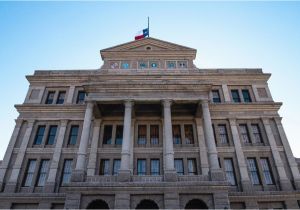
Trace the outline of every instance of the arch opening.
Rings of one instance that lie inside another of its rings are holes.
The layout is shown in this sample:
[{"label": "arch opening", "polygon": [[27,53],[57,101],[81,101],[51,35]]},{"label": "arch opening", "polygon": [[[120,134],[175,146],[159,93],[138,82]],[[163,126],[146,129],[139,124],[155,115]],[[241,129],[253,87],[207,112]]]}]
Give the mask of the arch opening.
[{"label": "arch opening", "polygon": [[104,201],[100,199],[96,199],[98,200],[95,200],[90,203],[89,204],[87,207],[87,209],[109,209],[109,208],[108,204]]},{"label": "arch opening", "polygon": [[207,207],[206,203],[199,199],[193,199],[191,200],[186,204],[185,209],[208,209],[208,205]]},{"label": "arch opening", "polygon": [[141,201],[136,207],[136,209],[159,209],[158,205],[152,200],[145,199]]}]

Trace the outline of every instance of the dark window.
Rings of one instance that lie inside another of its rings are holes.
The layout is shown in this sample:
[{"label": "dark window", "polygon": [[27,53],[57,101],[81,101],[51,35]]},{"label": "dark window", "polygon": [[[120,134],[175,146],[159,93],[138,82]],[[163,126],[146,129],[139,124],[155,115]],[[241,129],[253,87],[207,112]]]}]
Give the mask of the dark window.
[{"label": "dark window", "polygon": [[71,145],[75,145],[77,141],[78,135],[79,126],[78,125],[75,125],[71,126],[69,138],[69,144]]},{"label": "dark window", "polygon": [[157,125],[150,125],[150,142],[152,145],[156,145],[159,144],[159,126]]},{"label": "dark window", "polygon": [[65,184],[70,182],[72,171],[72,163],[73,161],[69,159],[68,159],[64,161],[64,164],[62,178],[62,184]]},{"label": "dark window", "polygon": [[252,102],[249,91],[250,90],[244,89],[243,88],[242,93],[244,101],[245,102]]},{"label": "dark window", "polygon": [[146,175],[146,160],[144,159],[138,159],[137,162],[137,175]]},{"label": "dark window", "polygon": [[109,169],[110,167],[110,160],[108,159],[102,159],[100,165],[100,175],[110,175]]},{"label": "dark window", "polygon": [[58,96],[56,104],[63,104],[64,102],[65,97],[66,93],[65,91],[60,91],[58,95]]},{"label": "dark window", "polygon": [[47,104],[52,104],[54,100],[54,98],[55,92],[53,91],[49,91],[47,96],[46,103]]},{"label": "dark window", "polygon": [[258,124],[253,124],[251,125],[254,138],[255,143],[262,143],[262,141],[260,129]]},{"label": "dark window", "polygon": [[37,182],[37,186],[44,186],[46,182],[46,177],[48,172],[49,164],[49,160],[42,160],[40,165]]},{"label": "dark window", "polygon": [[176,68],[176,61],[167,61],[167,68],[172,69]]},{"label": "dark window", "polygon": [[197,175],[197,172],[196,159],[190,159],[186,160],[188,161],[188,175]]},{"label": "dark window", "polygon": [[152,176],[160,175],[160,160],[158,159],[151,159],[151,168],[150,166],[151,170],[150,172]]},{"label": "dark window", "polygon": [[273,183],[273,178],[270,168],[269,162],[267,158],[261,158],[260,161],[262,167],[264,179],[266,184],[268,185],[272,185]]},{"label": "dark window", "polygon": [[45,126],[38,126],[38,129],[35,137],[34,144],[36,145],[40,145],[42,142],[45,130]]},{"label": "dark window", "polygon": [[231,90],[232,98],[235,103],[237,103],[241,102],[238,90]]},{"label": "dark window", "polygon": [[173,144],[181,144],[181,130],[180,125],[172,125],[173,135]]},{"label": "dark window", "polygon": [[50,127],[47,139],[47,144],[49,145],[53,145],[54,143],[57,130],[57,126],[56,125],[54,126],[50,126]]},{"label": "dark window", "polygon": [[123,137],[123,125],[117,125],[116,128],[116,137],[115,144],[118,145],[122,145]]},{"label": "dark window", "polygon": [[119,159],[115,159],[113,163],[113,175],[118,175],[121,163],[121,160]]},{"label": "dark window", "polygon": [[250,141],[248,129],[246,124],[241,124],[239,125],[240,129],[240,132],[242,140],[244,143],[250,143]]},{"label": "dark window", "polygon": [[225,124],[221,124],[223,125],[218,125],[219,132],[220,142],[222,144],[227,144],[228,142],[228,136],[226,126]]},{"label": "dark window", "polygon": [[193,126],[191,125],[184,125],[185,135],[185,143],[188,144],[194,144],[194,139],[193,130]]},{"label": "dark window", "polygon": [[104,129],[103,144],[112,144],[112,125],[106,125],[105,124]]},{"label": "dark window", "polygon": [[187,68],[187,61],[178,61],[178,68]]},{"label": "dark window", "polygon": [[145,125],[138,125],[138,142],[136,142],[140,145],[144,145],[146,144],[147,134],[147,126]]},{"label": "dark window", "polygon": [[220,97],[219,90],[214,90],[212,91],[213,101],[215,103],[221,103],[221,98]]},{"label": "dark window", "polygon": [[255,158],[248,158],[247,161],[248,165],[248,169],[250,173],[250,177],[253,185],[259,185],[260,183],[260,182],[257,166]]},{"label": "dark window", "polygon": [[77,104],[81,104],[84,103],[86,93],[84,92],[86,91],[78,91],[77,99],[76,102]]},{"label": "dark window", "polygon": [[33,179],[33,175],[35,171],[36,164],[36,160],[29,160],[28,163],[24,178],[23,186],[26,187],[30,187],[32,184]]},{"label": "dark window", "polygon": [[233,164],[233,160],[230,158],[231,159],[227,158],[229,159],[224,159],[224,163],[225,173],[227,180],[230,184],[231,185],[236,185],[236,180],[234,170]]},{"label": "dark window", "polygon": [[175,167],[176,170],[178,175],[184,175],[183,160],[184,159],[174,159],[174,163]]},{"label": "dark window", "polygon": [[212,127],[214,136],[215,144],[217,144],[216,131],[214,124],[212,124]]}]

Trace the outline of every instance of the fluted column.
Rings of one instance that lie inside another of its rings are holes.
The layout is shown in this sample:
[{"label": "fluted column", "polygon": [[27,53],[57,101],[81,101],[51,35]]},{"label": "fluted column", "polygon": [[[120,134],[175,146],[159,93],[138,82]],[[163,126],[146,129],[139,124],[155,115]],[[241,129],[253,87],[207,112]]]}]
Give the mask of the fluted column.
[{"label": "fluted column", "polygon": [[292,174],[294,181],[295,186],[299,191],[300,187],[300,176],[299,172],[298,165],[293,154],[289,143],[285,132],[283,126],[281,122],[281,118],[279,117],[277,118],[275,118],[276,125],[280,136],[281,141],[283,145],[287,158]]},{"label": "fluted column", "polygon": [[16,142],[19,135],[20,131],[23,121],[22,119],[18,119],[14,121],[16,122],[16,124],[13,132],[11,137],[6,151],[1,165],[0,166],[0,193],[2,190],[5,174],[6,172],[13,152],[13,148],[14,148]]},{"label": "fluted column", "polygon": [[35,121],[33,120],[28,120],[27,128],[21,144],[17,157],[13,166],[12,172],[8,183],[5,188],[5,192],[14,192],[16,188],[19,175],[21,167],[22,167],[24,158],[30,137],[32,132],[33,126]]},{"label": "fluted column", "polygon": [[119,172],[119,181],[128,181],[130,180],[130,176],[131,174],[130,169],[131,143],[131,123],[133,103],[131,100],[128,100],[124,102],[125,110],[124,117],[123,134],[122,150],[121,155],[121,164]]},{"label": "fluted column", "polygon": [[292,188],[292,187],[291,183],[286,174],[283,162],[282,161],[281,157],[276,144],[275,140],[270,124],[269,119],[265,118],[262,119],[265,129],[266,133],[268,138],[272,153],[276,168],[278,173],[280,184],[282,190],[291,190]]},{"label": "fluted column", "polygon": [[204,133],[201,120],[200,118],[197,118],[195,119],[197,131],[197,136],[199,144],[200,158],[201,170],[203,175],[208,175],[209,173],[209,166],[207,154],[207,148],[205,142]]},{"label": "fluted column", "polygon": [[86,157],[87,153],[88,143],[90,132],[92,119],[93,115],[93,111],[94,103],[92,102],[87,102],[87,106],[86,108],[84,120],[83,127],[81,135],[80,145],[78,150],[77,157],[76,166],[74,171],[72,175],[72,181],[76,182],[77,181],[84,181],[85,175],[85,171]]},{"label": "fluted column", "polygon": [[61,157],[61,153],[67,125],[68,121],[69,120],[61,120],[60,126],[57,139],[56,142],[55,148],[51,162],[49,173],[45,187],[45,192],[54,192],[55,188],[56,178],[59,165],[60,157]]}]

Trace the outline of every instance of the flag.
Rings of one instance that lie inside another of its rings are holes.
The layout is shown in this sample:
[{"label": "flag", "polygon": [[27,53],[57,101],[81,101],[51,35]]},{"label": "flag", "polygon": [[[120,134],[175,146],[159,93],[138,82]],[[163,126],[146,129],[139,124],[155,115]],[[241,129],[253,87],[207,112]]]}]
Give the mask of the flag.
[{"label": "flag", "polygon": [[137,40],[147,37],[145,36],[149,36],[149,28],[145,28],[147,29],[142,29],[144,30],[137,32],[139,33],[135,36],[135,40]]}]

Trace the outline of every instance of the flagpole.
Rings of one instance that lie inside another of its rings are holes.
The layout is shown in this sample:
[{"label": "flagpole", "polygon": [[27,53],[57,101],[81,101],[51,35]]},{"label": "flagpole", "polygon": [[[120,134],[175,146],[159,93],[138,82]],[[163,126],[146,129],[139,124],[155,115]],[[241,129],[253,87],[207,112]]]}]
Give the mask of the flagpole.
[{"label": "flagpole", "polygon": [[149,22],[149,15],[148,18],[148,37],[150,37]]}]

